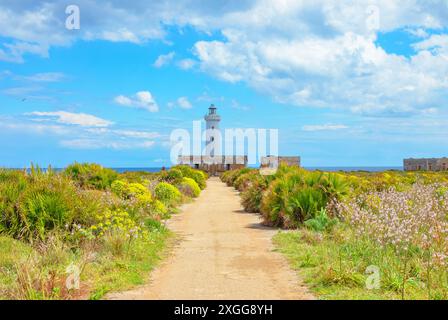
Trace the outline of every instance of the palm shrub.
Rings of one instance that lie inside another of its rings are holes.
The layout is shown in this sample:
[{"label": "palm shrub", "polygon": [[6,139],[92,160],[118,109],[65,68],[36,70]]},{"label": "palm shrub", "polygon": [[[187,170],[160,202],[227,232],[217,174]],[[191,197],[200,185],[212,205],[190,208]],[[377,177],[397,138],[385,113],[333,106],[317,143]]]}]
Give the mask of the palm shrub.
[{"label": "palm shrub", "polygon": [[283,177],[277,179],[272,182],[263,197],[260,209],[265,223],[269,225],[282,227],[289,224],[287,220],[289,219],[287,212],[289,204],[288,201],[290,194],[294,187],[296,182],[294,178]]},{"label": "palm shrub", "polygon": [[164,182],[160,182],[155,188],[154,190],[155,194],[155,197],[163,203],[168,206],[173,206],[181,201],[181,194],[179,190],[174,186],[168,183]]},{"label": "palm shrub", "polygon": [[9,182],[3,181],[0,185],[0,208],[2,211],[0,218],[0,229],[16,239],[23,239],[32,242],[36,239],[45,239],[50,231],[55,230],[66,231],[66,227],[78,223],[84,223],[88,221],[90,215],[94,215],[93,211],[98,209],[97,200],[91,197],[86,197],[80,189],[79,191],[67,176],[55,174],[34,173],[29,175],[25,175],[20,178],[11,178]]},{"label": "palm shrub", "polygon": [[234,186],[237,190],[241,192],[251,185],[252,182],[257,179],[257,177],[261,174],[259,174],[258,170],[252,170],[248,172],[240,175],[239,176],[234,182]]},{"label": "palm shrub", "polygon": [[260,212],[263,196],[263,192],[267,189],[268,185],[268,180],[265,176],[258,175],[256,179],[254,179],[251,183],[241,194],[242,204],[246,212],[256,213]]},{"label": "palm shrub", "polygon": [[105,168],[98,164],[90,163],[75,163],[68,166],[63,172],[72,179],[80,186],[84,188],[91,188],[103,190],[109,188],[114,180],[118,178],[118,173],[111,169]]},{"label": "palm shrub", "polygon": [[320,211],[325,208],[327,202],[327,198],[324,192],[318,188],[306,186],[304,187],[300,187],[291,192],[288,199],[288,204],[286,212],[289,217],[289,220],[292,224],[292,226],[297,226],[303,222],[308,219],[314,218],[316,214]]}]

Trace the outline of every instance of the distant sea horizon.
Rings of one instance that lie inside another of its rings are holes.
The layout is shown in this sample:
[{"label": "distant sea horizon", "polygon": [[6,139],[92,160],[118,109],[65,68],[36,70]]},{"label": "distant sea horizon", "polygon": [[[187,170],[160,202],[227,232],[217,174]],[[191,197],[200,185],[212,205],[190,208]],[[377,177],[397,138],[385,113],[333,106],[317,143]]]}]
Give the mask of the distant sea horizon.
[{"label": "distant sea horizon", "polygon": [[[373,172],[392,171],[390,170],[399,171],[403,171],[403,166],[346,166],[342,167],[336,166],[306,166],[302,168],[313,171],[319,170],[322,171],[339,172],[337,171],[351,172],[360,171],[369,172]],[[120,173],[129,172],[136,172],[140,171],[145,172],[153,172],[153,173],[161,171],[163,168],[167,171],[170,167],[165,167],[108,167]],[[13,170],[22,170],[25,168],[8,168],[0,167],[1,168]],[[51,168],[55,171],[61,171],[65,168]],[[257,166],[248,166],[251,168],[260,168]],[[40,168],[46,172],[47,168]],[[27,172],[31,168],[26,168]]]}]

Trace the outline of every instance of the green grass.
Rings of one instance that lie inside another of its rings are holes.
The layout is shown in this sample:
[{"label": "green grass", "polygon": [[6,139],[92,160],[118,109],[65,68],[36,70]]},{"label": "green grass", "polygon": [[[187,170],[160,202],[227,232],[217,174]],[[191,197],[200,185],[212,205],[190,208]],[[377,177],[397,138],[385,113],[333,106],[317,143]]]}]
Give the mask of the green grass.
[{"label": "green grass", "polygon": [[[49,252],[45,253],[37,252],[29,245],[6,236],[0,236],[0,300],[9,299],[69,299],[77,296],[78,292],[73,292],[76,296],[68,296],[63,294],[63,287],[66,268],[68,264],[68,258],[76,264],[81,264],[83,254],[95,254],[94,259],[86,264],[81,276],[81,298],[100,299],[109,292],[129,289],[135,286],[143,284],[147,281],[151,270],[156,266],[163,256],[167,243],[172,236],[171,232],[163,227],[151,231],[146,239],[136,239],[118,255],[114,255],[108,248],[102,248],[98,251],[87,252],[88,248],[74,250],[65,248],[58,252]],[[61,280],[60,285],[56,287],[50,295],[37,288],[24,287],[24,284],[19,284],[17,280],[19,266],[23,266],[25,271],[32,276],[33,281],[47,281],[50,273],[55,272]],[[29,259],[37,256],[37,260]]]},{"label": "green grass", "polygon": [[91,283],[91,291],[88,299],[97,300],[103,298],[108,292],[126,290],[136,286],[144,284],[148,280],[149,274],[162,258],[165,252],[167,242],[172,237],[172,233],[165,229],[158,232],[152,232],[148,240],[138,240],[133,244],[128,253],[120,257],[111,257],[105,253],[98,261],[87,266],[82,279]]},{"label": "green grass", "polygon": [[0,300],[6,299],[6,292],[10,286],[14,285],[15,279],[14,271],[16,263],[21,261],[25,261],[32,251],[33,251],[31,247],[21,242],[8,237],[0,236]]},{"label": "green grass", "polygon": [[[313,232],[305,229],[300,229],[296,231],[280,231],[274,238],[276,249],[287,257],[291,266],[301,277],[318,299],[331,300],[386,300],[401,299],[400,285],[402,281],[400,277],[397,259],[389,252],[381,251],[374,247],[356,240],[341,241],[338,237],[344,234],[344,230],[337,230],[330,234]],[[424,272],[418,273],[418,263],[413,266],[415,274],[411,275],[406,283],[405,299],[428,299],[427,291],[423,280]],[[367,289],[365,283],[368,276],[365,272],[368,265],[376,265],[380,268],[381,282],[380,289]],[[443,284],[433,290],[432,299],[446,299],[446,288]]]}]

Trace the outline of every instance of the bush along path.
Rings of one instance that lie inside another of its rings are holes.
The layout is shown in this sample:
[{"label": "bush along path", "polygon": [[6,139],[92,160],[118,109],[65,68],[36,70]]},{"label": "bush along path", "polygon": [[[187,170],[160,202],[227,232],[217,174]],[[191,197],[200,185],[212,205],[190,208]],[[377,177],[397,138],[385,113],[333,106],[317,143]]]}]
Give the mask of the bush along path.
[{"label": "bush along path", "polygon": [[403,172],[393,171],[373,173],[365,172],[341,172],[335,173],[303,170],[297,167],[280,166],[275,174],[267,176],[261,175],[257,169],[244,169],[227,172],[222,175],[222,180],[239,190],[245,211],[259,213],[265,225],[276,226],[284,229],[273,238],[277,248],[288,257],[293,268],[297,270],[315,295],[323,299],[448,299],[448,172]]},{"label": "bush along path", "polygon": [[61,172],[55,172],[50,169],[44,171],[33,166],[30,172],[15,170],[0,170],[0,299],[99,299],[109,291],[126,289],[145,282],[149,273],[159,260],[170,233],[164,222],[178,211],[180,205],[198,196],[205,187],[206,176],[203,172],[184,166],[179,166],[158,173],[132,172],[121,174],[96,164],[83,164],[75,163]]},{"label": "bush along path", "polygon": [[242,209],[238,193],[232,188],[228,187],[217,178],[212,178],[207,181],[207,187],[195,201],[184,205],[180,213],[174,216],[167,224],[179,237],[171,253],[151,275],[150,283],[130,291],[108,294],[107,299],[309,299],[313,298],[300,283],[295,272],[291,270],[282,255],[273,251],[272,238],[276,232],[274,229],[262,226],[257,215],[245,213]]}]

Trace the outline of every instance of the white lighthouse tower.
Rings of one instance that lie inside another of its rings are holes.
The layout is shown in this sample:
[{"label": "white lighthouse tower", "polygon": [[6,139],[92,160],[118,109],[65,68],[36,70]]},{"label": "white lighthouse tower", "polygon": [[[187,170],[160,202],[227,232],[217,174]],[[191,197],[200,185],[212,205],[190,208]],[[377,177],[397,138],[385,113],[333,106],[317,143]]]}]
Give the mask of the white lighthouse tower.
[{"label": "white lighthouse tower", "polygon": [[[214,142],[216,137],[220,136],[219,125],[221,118],[217,113],[217,109],[214,105],[213,103],[209,108],[208,114],[206,114],[204,118],[206,122],[206,150],[208,150],[211,157],[215,157],[214,156],[215,153],[214,146],[220,146],[220,144],[212,143]],[[209,151],[211,147],[212,149],[213,150]]]}]

